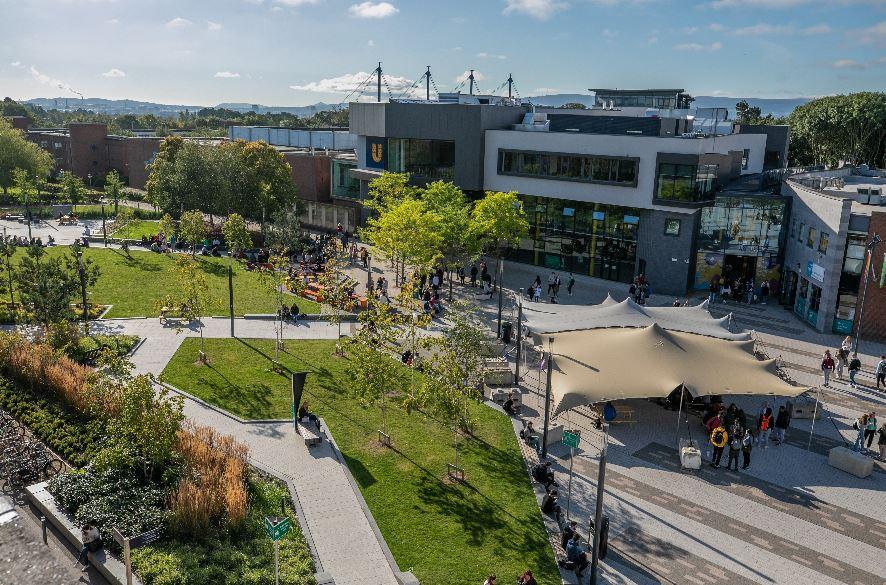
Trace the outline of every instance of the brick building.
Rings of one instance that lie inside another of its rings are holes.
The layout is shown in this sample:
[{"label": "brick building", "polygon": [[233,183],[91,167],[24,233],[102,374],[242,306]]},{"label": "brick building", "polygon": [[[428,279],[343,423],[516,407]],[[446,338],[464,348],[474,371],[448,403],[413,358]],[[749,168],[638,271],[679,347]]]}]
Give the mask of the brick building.
[{"label": "brick building", "polygon": [[[886,277],[883,272],[886,268],[886,241],[874,249],[871,266],[872,274],[865,294],[859,289],[859,300],[864,303],[864,314],[860,332],[861,336],[865,339],[886,342]],[[876,211],[871,214],[866,242],[871,242],[874,235],[879,235],[881,239],[886,240],[886,215],[886,211]],[[858,310],[856,317],[856,328],[861,314]]]}]

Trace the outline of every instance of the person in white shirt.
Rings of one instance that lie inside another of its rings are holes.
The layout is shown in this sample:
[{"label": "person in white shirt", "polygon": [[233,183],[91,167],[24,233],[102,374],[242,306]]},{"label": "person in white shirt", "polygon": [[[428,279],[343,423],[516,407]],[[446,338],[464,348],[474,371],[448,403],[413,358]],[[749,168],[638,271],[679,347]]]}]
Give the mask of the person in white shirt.
[{"label": "person in white shirt", "polygon": [[876,375],[877,389],[880,389],[881,383],[886,390],[886,355],[881,355],[881,359],[878,363],[876,370]]}]

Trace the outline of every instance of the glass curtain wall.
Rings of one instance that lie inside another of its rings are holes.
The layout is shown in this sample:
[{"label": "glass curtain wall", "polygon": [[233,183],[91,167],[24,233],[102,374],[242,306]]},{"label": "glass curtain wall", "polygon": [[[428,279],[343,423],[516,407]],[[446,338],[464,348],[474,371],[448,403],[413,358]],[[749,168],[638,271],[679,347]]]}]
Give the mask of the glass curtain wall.
[{"label": "glass curtain wall", "polygon": [[568,271],[621,282],[629,282],[634,277],[639,223],[639,210],[632,208],[531,196],[521,196],[530,228],[529,236],[511,253],[514,259],[550,269]]},{"label": "glass curtain wall", "polygon": [[389,138],[388,143],[388,161],[387,170],[394,172],[406,172],[417,177],[435,179],[452,180],[454,176],[454,141]]}]

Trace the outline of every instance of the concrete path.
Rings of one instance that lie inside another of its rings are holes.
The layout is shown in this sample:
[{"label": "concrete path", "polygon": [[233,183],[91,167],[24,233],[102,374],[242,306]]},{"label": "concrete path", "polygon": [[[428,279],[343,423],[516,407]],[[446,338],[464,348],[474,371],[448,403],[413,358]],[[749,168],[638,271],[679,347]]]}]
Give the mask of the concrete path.
[{"label": "concrete path", "polygon": [[[186,396],[184,414],[195,423],[212,427],[222,433],[233,436],[249,446],[251,460],[291,480],[309,531],[306,535],[312,544],[320,565],[317,569],[333,576],[337,585],[397,585],[396,566],[363,501],[339,453],[329,441],[308,449],[289,423],[251,423],[240,421]],[[137,372],[159,375],[186,337],[198,337],[200,332],[194,327],[180,331],[161,325],[158,318],[95,321],[91,325],[92,331],[138,335],[145,340],[131,357]],[[325,322],[305,322],[298,325],[284,324],[284,339],[336,339],[338,328]],[[274,321],[237,318],[234,330],[240,338],[275,338]],[[230,338],[230,320],[208,318],[202,335],[207,338]],[[343,325],[343,332],[350,331],[350,325]]]}]

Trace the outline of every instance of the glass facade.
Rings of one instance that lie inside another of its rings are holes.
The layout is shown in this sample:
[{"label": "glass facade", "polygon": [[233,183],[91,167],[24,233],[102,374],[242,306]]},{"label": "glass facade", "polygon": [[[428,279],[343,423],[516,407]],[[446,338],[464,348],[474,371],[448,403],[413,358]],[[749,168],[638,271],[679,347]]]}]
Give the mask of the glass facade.
[{"label": "glass facade", "polygon": [[850,232],[847,239],[847,243],[838,290],[838,297],[836,311],[832,328],[833,332],[843,334],[851,334],[853,329],[858,300],[858,293],[860,286],[866,251],[866,242],[867,234],[859,232]]},{"label": "glass facade", "polygon": [[583,182],[636,186],[638,159],[612,157],[586,156],[571,154],[543,153],[525,151],[499,150],[498,157],[498,174]]},{"label": "glass facade", "polygon": [[595,107],[602,107],[613,100],[615,107],[652,107],[666,109],[673,109],[678,107],[678,100],[676,95],[663,95],[659,94],[639,95],[632,95],[616,94],[610,95],[599,93],[595,95]]},{"label": "glass facade", "polygon": [[356,161],[348,161],[333,159],[331,171],[332,177],[332,196],[337,197],[353,199],[360,199],[360,185],[359,180],[352,177],[349,171],[357,167]]},{"label": "glass facade", "polygon": [[388,138],[387,170],[394,172],[406,172],[413,176],[432,179],[452,180],[454,176],[455,152],[454,141]]},{"label": "glass facade", "polygon": [[717,175],[718,165],[699,165],[660,163],[658,167],[656,187],[656,198],[661,200],[691,202],[692,203],[713,199],[714,185]]},{"label": "glass facade", "polygon": [[568,271],[621,282],[630,282],[635,275],[635,269],[640,212],[633,208],[521,195],[527,220],[530,226],[529,237],[521,241],[519,247],[511,252],[512,259],[552,269]]},{"label": "glass facade", "polygon": [[772,296],[778,294],[781,277],[781,261],[787,230],[783,229],[787,207],[787,199],[779,197],[717,196],[713,206],[702,208],[697,241],[697,262],[694,288],[705,290],[714,276],[729,280],[753,278],[758,287],[764,280],[769,282]]}]

